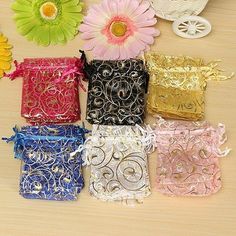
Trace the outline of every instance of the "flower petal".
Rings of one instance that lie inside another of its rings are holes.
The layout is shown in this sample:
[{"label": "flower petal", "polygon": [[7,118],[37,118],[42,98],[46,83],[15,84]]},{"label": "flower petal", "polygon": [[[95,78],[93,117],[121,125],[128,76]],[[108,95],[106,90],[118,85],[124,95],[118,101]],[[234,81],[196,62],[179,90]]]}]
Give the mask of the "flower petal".
[{"label": "flower petal", "polygon": [[64,43],[68,40],[71,40],[78,33],[77,26],[81,23],[83,19],[83,15],[81,13],[83,6],[80,0],[53,0],[53,2],[61,8],[58,12],[58,17],[52,20],[42,19],[39,10],[40,6],[46,1],[40,0],[35,1],[29,0],[15,0],[12,5],[12,9],[16,12],[14,18],[16,22],[17,27],[20,33],[25,36],[29,40],[33,40],[39,44],[47,47],[50,43],[55,44],[60,43]]},{"label": "flower petal", "polygon": [[0,66],[0,77],[1,79],[4,75],[4,71],[3,68],[2,70]]},{"label": "flower petal", "polygon": [[144,28],[139,28],[138,31],[139,33],[147,35],[152,35],[153,36],[157,35],[159,34],[157,33],[161,31],[154,29],[156,28],[151,27],[148,27]]},{"label": "flower petal", "polygon": [[136,34],[136,38],[148,44],[153,44],[154,42],[154,37],[149,35],[139,33],[138,31]]},{"label": "flower petal", "polygon": [[8,62],[10,61],[1,60],[0,58],[0,67],[2,70],[6,70],[5,71],[10,69],[11,67],[11,63]]},{"label": "flower petal", "polygon": [[95,48],[96,44],[99,43],[98,39],[96,38],[92,38],[94,39],[87,40],[85,44],[84,45],[84,50],[93,50],[91,49]]},{"label": "flower petal", "polygon": [[158,21],[154,18],[152,19],[146,20],[138,22],[134,22],[134,24],[137,28],[142,27],[146,27],[155,25],[157,22]]},{"label": "flower petal", "polygon": [[93,51],[95,58],[97,58],[101,59],[105,56],[104,55],[109,48],[104,44],[105,45],[101,44],[98,44],[100,45],[96,45],[93,50]]},{"label": "flower petal", "polygon": [[39,43],[44,46],[48,46],[50,43],[50,26],[46,25],[45,25],[43,26],[42,26],[38,29],[41,29],[37,32],[41,35],[38,35]]},{"label": "flower petal", "polygon": [[81,39],[86,40],[98,37],[101,35],[97,32],[96,32],[92,31],[94,32],[88,31],[81,34]]},{"label": "flower petal", "polygon": [[[85,50],[92,50],[94,57],[98,57],[100,59],[108,59],[112,60],[121,59],[125,59],[135,57],[145,50],[149,44],[153,44],[154,40],[154,36],[158,35],[160,32],[153,27],[157,21],[154,17],[155,13],[153,9],[150,9],[150,3],[146,0],[104,0],[99,4],[92,5],[84,19],[84,23],[80,26],[81,36],[82,39],[86,40],[84,47]],[[109,27],[115,21],[120,21],[127,26],[127,30],[123,36],[115,36],[111,31]]]},{"label": "flower petal", "polygon": [[144,1],[143,4],[140,5],[133,13],[131,17],[131,18],[141,15],[149,9],[150,5],[151,4],[147,1]]}]

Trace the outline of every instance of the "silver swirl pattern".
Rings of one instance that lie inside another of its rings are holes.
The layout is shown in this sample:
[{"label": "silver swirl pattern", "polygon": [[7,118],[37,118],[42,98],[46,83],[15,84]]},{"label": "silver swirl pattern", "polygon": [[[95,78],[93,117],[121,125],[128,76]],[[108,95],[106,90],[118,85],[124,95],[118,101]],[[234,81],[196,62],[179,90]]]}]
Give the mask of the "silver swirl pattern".
[{"label": "silver swirl pattern", "polygon": [[[8,139],[4,139],[8,142],[15,141],[14,145],[15,157],[22,160],[20,184],[20,193],[23,197],[31,199],[63,200],[77,200],[77,195],[82,189],[84,185],[84,180],[82,174],[82,161],[80,149],[83,144],[85,139],[85,135],[88,131],[78,126],[68,125],[69,126],[63,125],[60,126],[54,125],[48,126],[24,126],[20,131],[14,127],[15,135]],[[76,152],[74,155],[70,154]]]},{"label": "silver swirl pattern", "polygon": [[91,72],[89,78],[87,113],[87,119],[91,124],[114,125],[131,125],[143,123],[144,117],[144,100],[145,92],[148,80],[148,76],[144,64],[142,60],[131,59],[133,60],[111,61],[103,61],[95,60],[91,62],[90,66]]},{"label": "silver swirl pattern", "polygon": [[91,160],[90,194],[97,198],[106,201],[139,200],[141,200],[150,194],[150,190],[148,170],[147,157],[144,147],[141,141],[141,135],[136,127],[126,126],[102,126],[93,126],[93,134],[89,143],[90,148],[87,154]]}]

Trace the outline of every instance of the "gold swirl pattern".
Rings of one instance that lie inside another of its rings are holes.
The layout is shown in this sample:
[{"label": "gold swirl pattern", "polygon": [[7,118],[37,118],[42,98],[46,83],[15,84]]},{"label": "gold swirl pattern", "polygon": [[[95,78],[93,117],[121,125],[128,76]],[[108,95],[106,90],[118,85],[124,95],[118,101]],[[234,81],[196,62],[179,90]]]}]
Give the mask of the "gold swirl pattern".
[{"label": "gold swirl pattern", "polygon": [[142,199],[150,194],[150,189],[148,171],[147,157],[144,146],[141,140],[142,133],[140,131],[137,127],[123,126],[98,126],[94,125],[93,128],[92,135],[86,145],[88,145],[87,155],[91,162],[90,193],[98,199],[106,201],[116,201],[135,200],[142,201]]},{"label": "gold swirl pattern", "polygon": [[80,70],[80,60],[77,58],[39,58],[37,59],[25,59],[24,62],[18,65],[18,70],[22,70],[23,82],[22,104],[21,111],[22,116],[27,119],[27,121],[33,124],[65,123],[70,122],[74,122],[80,119],[80,112],[79,95],[78,97],[79,78],[76,73],[65,73],[74,70]]},{"label": "gold swirl pattern", "polygon": [[185,56],[166,56],[153,53],[146,54],[147,65],[150,75],[150,79],[148,92],[147,111],[154,116],[158,114],[166,118],[171,118],[196,121],[204,118],[204,107],[205,92],[207,84],[207,80],[225,80],[232,77],[221,76],[221,71],[217,67],[217,63],[215,62],[206,63],[200,58],[193,58]]},{"label": "gold swirl pattern", "polygon": [[228,154],[229,150],[223,152],[219,150],[220,145],[224,143],[226,139],[226,136],[223,141],[225,129],[221,123],[218,128],[214,128],[206,122],[167,121],[160,118],[157,123],[156,131],[158,155],[157,180],[157,190],[164,194],[175,196],[203,196],[210,195],[217,192],[221,187],[221,178],[218,157],[224,156]]}]

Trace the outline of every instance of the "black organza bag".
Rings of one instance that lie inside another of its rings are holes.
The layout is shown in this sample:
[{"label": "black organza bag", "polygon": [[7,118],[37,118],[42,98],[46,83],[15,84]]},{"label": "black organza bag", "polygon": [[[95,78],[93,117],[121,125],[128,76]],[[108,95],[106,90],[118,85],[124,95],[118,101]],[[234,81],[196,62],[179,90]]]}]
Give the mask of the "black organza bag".
[{"label": "black organza bag", "polygon": [[94,60],[85,66],[87,76],[89,83],[88,92],[87,115],[87,121],[92,124],[113,125],[129,125],[142,124],[144,120],[145,106],[145,94],[148,84],[148,79],[149,77],[145,69],[144,61],[137,59],[130,59],[132,60],[109,61]]}]

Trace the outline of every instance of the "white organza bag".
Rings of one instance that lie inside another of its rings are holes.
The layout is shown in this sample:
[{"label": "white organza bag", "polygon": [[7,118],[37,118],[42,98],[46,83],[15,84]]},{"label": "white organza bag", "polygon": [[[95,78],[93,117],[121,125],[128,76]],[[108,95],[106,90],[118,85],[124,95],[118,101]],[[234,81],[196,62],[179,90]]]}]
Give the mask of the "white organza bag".
[{"label": "white organza bag", "polygon": [[142,200],[150,194],[150,188],[147,157],[147,154],[154,150],[153,144],[155,139],[154,134],[150,127],[144,129],[138,126],[133,127],[131,126],[113,126],[93,125],[92,134],[87,140],[85,145],[86,149],[84,156],[84,162],[91,166],[91,171],[89,191],[92,196],[104,201],[118,201],[127,203],[142,202]]}]

